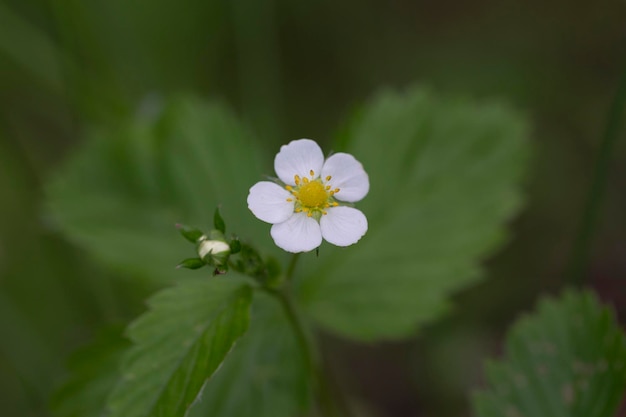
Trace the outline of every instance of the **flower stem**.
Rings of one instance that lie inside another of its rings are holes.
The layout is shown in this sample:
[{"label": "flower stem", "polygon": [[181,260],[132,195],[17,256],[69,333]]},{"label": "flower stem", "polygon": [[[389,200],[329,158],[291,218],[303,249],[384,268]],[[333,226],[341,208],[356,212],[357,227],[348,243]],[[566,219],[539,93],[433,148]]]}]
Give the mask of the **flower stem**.
[{"label": "flower stem", "polygon": [[295,304],[287,283],[282,289],[273,293],[280,300],[289,321],[293,329],[305,359],[308,372],[311,377],[312,390],[318,414],[325,417],[338,417],[347,414],[340,410],[338,405],[334,402],[334,396],[329,387],[321,357],[318,343],[313,333],[302,317]]},{"label": "flower stem", "polygon": [[287,269],[285,284],[279,289],[266,288],[271,294],[278,298],[282,305],[288,320],[293,330],[306,362],[306,366],[311,379],[312,390],[314,397],[316,408],[319,407],[318,414],[327,417],[338,417],[347,414],[347,410],[341,411],[339,406],[335,403],[333,394],[330,389],[328,383],[320,352],[319,345],[314,333],[298,309],[293,296],[291,284],[296,265],[300,254],[294,254]]},{"label": "flower stem", "polygon": [[586,276],[589,260],[589,254],[601,204],[605,190],[610,167],[610,158],[617,138],[623,124],[623,117],[626,106],[626,70],[622,74],[619,86],[609,112],[607,123],[595,163],[591,185],[579,228],[578,234],[574,243],[568,277],[574,285],[582,285]]},{"label": "flower stem", "polygon": [[286,274],[286,281],[290,282],[292,280],[296,265],[298,260],[300,256],[300,253],[295,253],[292,258],[289,264]]}]

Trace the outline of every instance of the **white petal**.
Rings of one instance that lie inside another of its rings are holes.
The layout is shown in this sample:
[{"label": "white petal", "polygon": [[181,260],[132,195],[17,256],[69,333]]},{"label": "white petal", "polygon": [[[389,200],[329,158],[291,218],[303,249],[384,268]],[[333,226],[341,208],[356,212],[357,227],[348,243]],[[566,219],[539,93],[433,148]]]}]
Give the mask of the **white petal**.
[{"label": "white petal", "polygon": [[331,180],[328,182],[333,188],[339,188],[340,190],[334,197],[340,201],[355,202],[360,200],[366,196],[369,190],[369,179],[367,174],[364,170],[362,164],[355,159],[352,155],[345,153],[336,153],[329,157],[323,165],[321,176],[324,180],[327,176],[331,176]]},{"label": "white petal", "polygon": [[263,221],[273,224],[283,222],[289,218],[294,212],[294,202],[289,202],[286,200],[292,196],[287,190],[272,182],[263,181],[257,183],[250,188],[247,200],[248,207],[256,217]]},{"label": "white petal", "polygon": [[320,226],[314,218],[308,217],[303,213],[297,213],[292,216],[285,222],[273,225],[271,229],[271,235],[277,246],[289,252],[295,253],[302,252],[307,252],[319,247],[322,241],[322,236]]},{"label": "white petal", "polygon": [[319,177],[324,161],[324,156],[322,151],[315,141],[308,139],[299,139],[282,146],[274,161],[275,171],[277,175],[285,184],[294,185],[294,176],[298,175],[301,177],[310,177],[310,170],[314,171],[316,177]]},{"label": "white petal", "polygon": [[366,232],[368,228],[367,220],[364,214],[360,211],[350,207],[340,206],[327,209],[327,214],[322,216],[320,220],[321,231],[324,239],[330,243],[339,246],[348,246],[357,242]]}]

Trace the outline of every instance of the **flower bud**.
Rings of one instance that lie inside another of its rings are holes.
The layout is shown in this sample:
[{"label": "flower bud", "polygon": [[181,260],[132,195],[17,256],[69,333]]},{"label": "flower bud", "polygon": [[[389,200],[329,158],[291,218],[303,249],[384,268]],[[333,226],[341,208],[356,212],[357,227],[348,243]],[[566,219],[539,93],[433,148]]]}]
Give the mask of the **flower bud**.
[{"label": "flower bud", "polygon": [[229,244],[223,239],[223,234],[221,238],[220,237],[221,233],[212,233],[216,231],[211,231],[211,239],[204,236],[199,239],[197,250],[200,258],[210,265],[217,266],[221,266],[226,264],[231,251]]}]

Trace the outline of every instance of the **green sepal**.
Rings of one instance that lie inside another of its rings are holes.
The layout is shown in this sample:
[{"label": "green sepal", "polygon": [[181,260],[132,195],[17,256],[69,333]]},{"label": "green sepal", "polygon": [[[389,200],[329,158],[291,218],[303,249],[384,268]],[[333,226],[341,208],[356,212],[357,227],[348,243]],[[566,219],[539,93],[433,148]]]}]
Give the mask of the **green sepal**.
[{"label": "green sepal", "polygon": [[190,227],[182,224],[177,224],[176,226],[179,231],[180,231],[181,235],[187,239],[189,241],[193,243],[197,243],[198,240],[204,235],[203,232],[195,228]]},{"label": "green sepal", "polygon": [[219,230],[222,234],[226,234],[226,228],[224,220],[221,215],[220,212],[219,207],[217,207],[214,214],[214,225],[215,229]]},{"label": "green sepal", "polygon": [[265,265],[262,258],[254,248],[247,244],[243,243],[240,248],[240,252],[237,257],[236,261],[234,261],[232,267],[236,270],[246,275],[254,277],[258,282],[265,282],[267,279],[267,273]]},{"label": "green sepal", "polygon": [[199,258],[187,258],[181,262],[175,267],[178,268],[182,268],[191,269],[193,270],[198,269],[202,267],[207,264],[201,259]]},{"label": "green sepal", "polygon": [[233,238],[229,244],[231,250],[231,254],[235,254],[240,252],[241,250],[241,243],[238,238]]}]

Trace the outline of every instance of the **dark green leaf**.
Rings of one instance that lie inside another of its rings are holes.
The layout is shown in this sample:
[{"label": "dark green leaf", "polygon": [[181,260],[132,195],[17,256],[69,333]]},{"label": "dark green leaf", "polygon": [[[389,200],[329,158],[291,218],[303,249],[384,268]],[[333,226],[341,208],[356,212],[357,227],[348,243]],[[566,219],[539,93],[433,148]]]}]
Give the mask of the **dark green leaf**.
[{"label": "dark green leaf", "polygon": [[250,287],[234,274],[228,276],[186,281],[179,286],[160,292],[150,300],[150,310],[130,326],[128,333],[135,345],[125,356],[122,378],[108,400],[111,417],[125,417],[158,416],[169,417],[184,416],[207,380],[218,368],[236,341],[247,330],[252,292]]},{"label": "dark green leaf", "polygon": [[439,316],[447,310],[450,294],[468,286],[480,278],[480,262],[504,242],[506,235],[505,223],[518,211],[522,200],[520,185],[528,155],[527,126],[522,116],[504,105],[440,97],[424,90],[412,89],[404,94],[382,93],[368,104],[343,138],[344,150],[353,154],[363,164],[371,183],[369,195],[355,206],[368,217],[369,231],[355,246],[341,249],[325,244],[318,257],[309,254],[301,271],[305,278],[299,281],[299,296],[309,312],[324,326],[345,336],[360,339],[397,338],[409,335],[420,325]]},{"label": "dark green leaf", "polygon": [[289,417],[304,415],[310,399],[306,362],[293,331],[278,301],[262,293],[257,293],[255,297],[249,331],[242,337],[216,374],[210,379],[200,398],[193,407],[190,413],[192,417]]},{"label": "dark green leaf", "polygon": [[502,361],[488,363],[487,372],[490,388],[476,394],[473,402],[476,415],[482,417],[514,416],[519,417],[613,417],[626,389],[626,337],[616,321],[611,310],[601,305],[592,293],[569,291],[557,299],[545,299],[539,303],[538,311],[519,320],[512,328],[507,337],[505,357]]}]

